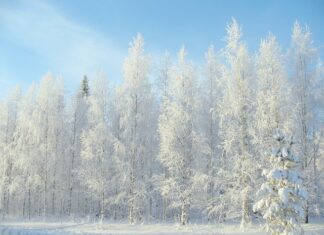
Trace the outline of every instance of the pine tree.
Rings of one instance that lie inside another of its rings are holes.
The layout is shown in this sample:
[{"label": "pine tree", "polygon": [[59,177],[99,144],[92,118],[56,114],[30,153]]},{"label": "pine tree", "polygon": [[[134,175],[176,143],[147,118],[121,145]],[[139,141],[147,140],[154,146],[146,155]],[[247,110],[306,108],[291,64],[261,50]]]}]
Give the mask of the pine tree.
[{"label": "pine tree", "polygon": [[82,81],[82,96],[89,96],[90,92],[89,94],[90,91],[88,83],[88,79],[86,75],[85,75]]},{"label": "pine tree", "polygon": [[303,234],[303,230],[300,224],[300,220],[304,218],[304,204],[307,197],[307,192],[303,187],[303,183],[299,173],[301,169],[301,165],[302,161],[297,156],[293,155],[291,148],[294,143],[291,138],[287,138],[278,128],[274,136],[274,137],[278,144],[278,147],[273,149],[272,155],[270,157],[270,163],[275,167],[272,169],[264,169],[262,174],[266,177],[266,182],[262,184],[261,188],[258,192],[258,194],[262,199],[255,203],[253,209],[255,211],[260,211],[266,221],[266,230],[273,235],[286,234]]}]

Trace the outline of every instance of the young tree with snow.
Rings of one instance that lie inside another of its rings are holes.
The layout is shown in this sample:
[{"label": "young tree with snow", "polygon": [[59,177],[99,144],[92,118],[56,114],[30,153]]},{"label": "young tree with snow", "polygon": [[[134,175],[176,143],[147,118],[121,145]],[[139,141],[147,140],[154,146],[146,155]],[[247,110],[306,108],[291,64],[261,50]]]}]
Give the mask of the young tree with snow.
[{"label": "young tree with snow", "polygon": [[261,189],[257,192],[261,199],[253,205],[253,210],[261,212],[266,222],[266,230],[273,235],[282,234],[303,234],[303,230],[299,222],[304,218],[304,204],[307,197],[307,193],[303,186],[303,183],[300,174],[302,163],[301,159],[293,154],[291,149],[293,142],[291,138],[287,138],[279,129],[277,129],[274,137],[278,144],[278,147],[274,148],[270,158],[273,169],[264,169],[262,174],[266,177],[266,182],[262,184]]}]

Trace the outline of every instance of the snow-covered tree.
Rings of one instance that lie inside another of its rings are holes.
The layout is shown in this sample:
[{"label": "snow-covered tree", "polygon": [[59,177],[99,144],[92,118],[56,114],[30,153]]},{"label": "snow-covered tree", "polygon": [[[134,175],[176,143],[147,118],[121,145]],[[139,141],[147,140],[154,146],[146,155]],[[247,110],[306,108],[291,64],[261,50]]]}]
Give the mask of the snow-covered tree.
[{"label": "snow-covered tree", "polygon": [[13,178],[14,168],[14,164],[16,156],[14,153],[14,148],[16,143],[15,134],[16,129],[17,125],[17,120],[19,103],[21,98],[21,92],[19,87],[16,87],[9,95],[6,101],[2,105],[1,109],[0,124],[0,145],[1,167],[0,171],[1,173],[1,180],[0,184],[1,194],[1,207],[3,216],[7,216],[9,213],[10,205],[13,194],[14,183]]},{"label": "snow-covered tree", "polygon": [[179,214],[178,219],[182,225],[187,224],[189,220],[192,197],[194,170],[195,146],[196,136],[194,128],[195,85],[195,77],[192,65],[186,61],[186,52],[183,47],[178,54],[178,63],[173,72],[170,88],[170,96],[163,101],[164,108],[159,119],[160,151],[159,158],[169,175],[162,181],[161,186],[162,195],[168,195],[171,203],[170,207],[179,209]]},{"label": "snow-covered tree", "polygon": [[57,183],[59,175],[58,171],[63,170],[57,166],[62,165],[64,158],[64,147],[65,141],[64,136],[66,136],[64,132],[64,121],[65,117],[64,112],[64,90],[61,80],[55,79],[51,74],[47,74],[43,79],[40,84],[39,90],[36,98],[36,102],[32,117],[32,124],[34,132],[35,144],[37,147],[34,152],[35,156],[35,164],[37,164],[37,171],[41,179],[43,187],[39,192],[39,205],[42,205],[43,217],[46,218],[49,213],[55,214],[56,204],[58,203],[57,196]]},{"label": "snow-covered tree", "polygon": [[317,125],[316,132],[314,138],[314,143],[312,146],[312,157],[313,159],[311,163],[313,170],[313,172],[311,180],[312,188],[309,193],[309,198],[311,199],[313,206],[313,213],[316,215],[324,215],[324,209],[323,207],[324,203],[323,199],[324,189],[324,154],[324,118],[320,118],[324,111],[324,66],[320,60],[317,65],[316,79],[317,78],[315,94],[316,100],[315,104],[317,117]]},{"label": "snow-covered tree", "polygon": [[33,84],[22,98],[19,108],[17,119],[17,126],[15,134],[16,141],[15,152],[17,158],[14,165],[16,173],[15,179],[17,187],[17,196],[20,195],[20,197],[15,198],[15,203],[20,210],[16,212],[21,214],[29,219],[33,216],[35,216],[35,211],[34,209],[39,203],[36,196],[41,186],[41,180],[36,164],[34,164],[36,157],[36,135],[34,131],[33,121],[33,114],[36,103],[37,87]]},{"label": "snow-covered tree", "polygon": [[262,184],[261,189],[257,192],[261,199],[253,205],[253,210],[261,212],[266,222],[266,230],[274,235],[285,234],[303,234],[303,230],[299,222],[304,218],[304,204],[307,197],[307,193],[304,187],[300,174],[302,163],[299,157],[298,157],[293,154],[291,149],[293,142],[291,138],[287,138],[278,128],[274,136],[279,146],[273,149],[270,159],[273,169],[264,169],[262,174],[266,177],[266,182]]},{"label": "snow-covered tree", "polygon": [[92,94],[89,98],[89,106],[88,117],[89,127],[82,133],[82,149],[81,153],[82,157],[82,162],[79,171],[82,183],[86,186],[89,192],[93,195],[92,199],[96,199],[100,205],[97,212],[102,221],[105,214],[107,203],[107,198],[111,188],[111,184],[113,164],[113,144],[114,138],[110,130],[109,119],[109,90],[107,81],[103,75],[100,75],[93,87]]},{"label": "snow-covered tree", "polygon": [[[80,196],[81,190],[79,183],[77,179],[77,172],[76,172],[80,165],[81,159],[81,136],[83,132],[87,127],[88,100],[89,93],[90,91],[87,77],[85,76],[82,81],[82,83],[72,100],[70,107],[69,117],[70,129],[71,130],[70,139],[71,146],[70,151],[70,160],[67,165],[68,165],[68,180],[67,184],[68,192],[67,206],[66,210],[68,215],[69,215],[78,207],[77,203],[72,203],[80,200],[74,197],[74,194]],[[79,190],[76,192],[74,191]]]},{"label": "snow-covered tree", "polygon": [[[167,111],[170,98],[170,85],[172,73],[172,65],[171,56],[167,51],[162,59],[159,70],[157,85],[160,96],[160,105],[159,116],[160,118],[163,114],[165,119],[169,119],[165,116],[168,115]],[[168,207],[170,202],[168,201],[170,200],[168,192],[169,191],[161,190],[160,191],[162,198],[162,203],[161,207],[162,213],[162,219],[164,222],[167,218],[169,209]],[[164,166],[162,166],[163,173],[159,175],[160,172],[154,172],[158,175],[153,176],[156,180],[155,185],[157,189],[162,189],[161,183],[168,179],[169,175],[168,168]],[[160,143],[160,138],[159,141]]]},{"label": "snow-covered tree", "polygon": [[153,132],[151,128],[152,103],[153,99],[149,77],[150,60],[144,53],[144,39],[139,33],[130,46],[128,56],[124,62],[123,72],[124,81],[120,88],[118,95],[118,112],[120,116],[121,141],[126,148],[125,159],[126,171],[124,172],[127,176],[127,183],[128,217],[130,224],[142,220],[145,213],[148,207],[147,201],[148,197],[147,192],[148,179],[149,171],[148,167],[154,156],[151,152],[151,148],[149,145]]},{"label": "snow-covered tree", "polygon": [[[256,98],[254,101],[255,110],[253,120],[254,128],[252,129],[253,139],[253,147],[255,159],[255,163],[258,167],[257,175],[255,185],[258,189],[262,183],[261,170],[262,169],[270,164],[268,156],[271,152],[271,146],[275,145],[275,140],[273,138],[273,130],[277,128],[288,130],[291,130],[292,120],[291,109],[290,100],[290,88],[286,76],[283,57],[280,46],[273,35],[270,33],[266,39],[261,40],[259,51],[256,61],[257,89],[256,94]],[[284,96],[281,94],[288,94]]]},{"label": "snow-covered tree", "polygon": [[118,219],[127,217],[127,200],[128,190],[127,183],[129,178],[126,172],[128,172],[128,166],[124,163],[127,161],[126,154],[126,147],[123,141],[122,136],[123,132],[121,120],[122,114],[120,113],[121,111],[119,104],[121,92],[122,92],[121,87],[117,87],[111,94],[111,131],[115,138],[114,147],[114,155],[113,153],[115,172],[114,177],[116,183],[112,185],[113,189],[115,193],[113,198],[111,198],[112,210],[112,218],[116,220]]},{"label": "snow-covered tree", "polygon": [[[286,121],[289,117],[288,102],[291,100],[288,100],[289,95],[285,96],[280,94],[289,94],[289,87],[286,78],[283,56],[281,49],[275,38],[271,33],[267,38],[261,41],[259,51],[256,62],[257,84],[257,91],[255,103],[254,128],[255,133],[253,142],[256,146],[258,154],[262,155],[271,148],[274,142],[272,137],[274,129],[279,128],[284,129],[282,128],[288,129],[290,123]],[[268,162],[262,161],[266,164]]]},{"label": "snow-covered tree", "polygon": [[292,76],[296,107],[296,115],[295,128],[296,136],[300,141],[298,144],[298,150],[300,155],[303,160],[303,167],[306,187],[310,194],[310,197],[307,204],[305,222],[308,222],[308,209],[310,213],[314,213],[314,207],[317,203],[315,199],[318,197],[314,193],[314,181],[313,183],[315,169],[313,167],[314,160],[317,156],[313,150],[317,148],[315,139],[318,134],[320,124],[319,120],[323,119],[322,118],[320,109],[316,107],[316,95],[319,88],[316,70],[318,51],[314,46],[313,43],[310,30],[307,26],[303,27],[297,22],[293,26],[292,39],[290,53],[292,64]]},{"label": "snow-covered tree", "polygon": [[221,167],[221,159],[220,142],[218,134],[219,128],[219,113],[220,111],[219,106],[222,96],[221,82],[222,82],[224,67],[220,62],[213,45],[211,45],[205,55],[204,77],[201,84],[199,92],[200,98],[200,104],[198,109],[200,110],[199,126],[201,126],[201,131],[204,138],[205,148],[203,151],[206,157],[204,161],[200,161],[203,165],[201,170],[206,177],[206,180],[204,190],[205,195],[202,195],[198,198],[202,200],[202,209],[206,210],[208,219],[209,221],[213,218],[220,218],[222,213],[222,203],[219,199],[221,190],[220,190],[222,182],[218,174]]},{"label": "snow-covered tree", "polygon": [[[250,142],[251,101],[252,93],[251,85],[252,71],[252,64],[245,44],[241,42],[242,30],[238,23],[233,19],[232,23],[227,26],[227,35],[226,39],[227,45],[224,51],[224,54],[227,61],[228,67],[225,72],[224,89],[224,94],[220,106],[219,118],[220,122],[220,129],[219,134],[221,139],[224,162],[224,177],[226,177],[226,187],[225,192],[228,203],[226,210],[230,217],[239,217],[238,211],[240,206],[241,225],[244,226],[251,221],[251,206],[250,194],[252,182],[252,173],[253,167],[252,162]],[[228,175],[226,172],[230,172]]]}]

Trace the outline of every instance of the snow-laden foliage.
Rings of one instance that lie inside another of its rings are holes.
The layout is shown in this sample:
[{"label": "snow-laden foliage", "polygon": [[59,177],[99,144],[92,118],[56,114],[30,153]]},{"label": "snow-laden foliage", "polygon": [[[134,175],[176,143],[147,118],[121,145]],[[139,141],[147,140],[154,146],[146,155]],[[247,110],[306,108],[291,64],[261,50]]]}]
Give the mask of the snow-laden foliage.
[{"label": "snow-laden foliage", "polygon": [[[319,49],[313,45],[309,28],[295,24],[293,29],[291,46],[288,51],[281,48],[275,37],[271,34],[261,41],[259,50],[255,53],[250,51],[244,42],[242,27],[234,20],[226,27],[225,48],[208,47],[204,61],[198,65],[191,60],[183,46],[175,63],[173,53],[165,53],[158,64],[144,49],[144,39],[139,33],[130,44],[123,66],[123,79],[114,85],[101,73],[91,76],[86,75],[81,78],[79,87],[73,92],[66,90],[62,79],[50,74],[24,92],[16,88],[0,101],[0,212],[3,219],[14,218],[36,218],[51,219],[55,217],[120,220],[138,223],[157,221],[187,223],[194,222],[223,222],[237,220],[244,226],[250,224],[258,214],[252,214],[252,205],[259,199],[255,192],[260,188],[263,182],[262,171],[276,186],[278,182],[298,182],[300,174],[309,195],[304,208],[295,206],[294,211],[304,212],[306,222],[309,215],[322,215],[324,210],[324,157],[324,127],[323,123],[324,91],[324,67],[319,58]],[[300,171],[294,171],[289,149],[286,145],[280,150],[284,160],[288,165],[282,168],[278,161],[269,161],[270,149],[274,144],[272,132],[276,127],[296,136],[295,150],[302,162]],[[276,189],[275,196],[277,204],[263,204],[263,209],[277,210],[281,203],[289,205],[296,190],[288,184]],[[263,190],[274,192],[272,187],[263,186]],[[299,189],[299,197],[306,196]]]},{"label": "snow-laden foliage", "polygon": [[278,147],[274,148],[271,155],[269,157],[269,164],[274,167],[271,169],[264,169],[262,173],[266,181],[261,186],[257,193],[261,199],[254,204],[253,210],[261,212],[266,222],[266,230],[274,235],[281,234],[303,234],[303,230],[299,222],[304,218],[305,206],[305,202],[307,198],[307,192],[303,185],[303,181],[300,175],[301,167],[302,166],[300,158],[293,154],[291,149],[293,142],[291,138],[287,138],[278,128],[274,134],[274,138],[277,142]]}]

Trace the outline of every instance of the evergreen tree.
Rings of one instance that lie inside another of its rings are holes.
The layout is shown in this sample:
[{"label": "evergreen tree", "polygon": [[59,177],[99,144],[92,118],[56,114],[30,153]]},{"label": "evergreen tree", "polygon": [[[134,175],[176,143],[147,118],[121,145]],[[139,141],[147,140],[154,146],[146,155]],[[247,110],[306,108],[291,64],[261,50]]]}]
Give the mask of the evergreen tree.
[{"label": "evergreen tree", "polygon": [[304,218],[304,204],[307,197],[307,193],[303,186],[302,178],[300,176],[301,165],[302,161],[297,156],[293,155],[291,148],[293,144],[292,139],[285,137],[283,133],[278,129],[277,129],[274,137],[278,144],[278,147],[273,149],[272,155],[270,157],[270,164],[275,167],[272,169],[264,169],[262,174],[266,177],[266,182],[262,184],[261,188],[258,192],[258,194],[261,198],[253,207],[253,211],[260,211],[266,221],[266,230],[273,235],[286,234],[303,234],[303,230],[300,224],[300,220]]},{"label": "evergreen tree", "polygon": [[86,75],[85,75],[82,81],[82,96],[89,96],[90,88],[89,90],[88,79]]}]

